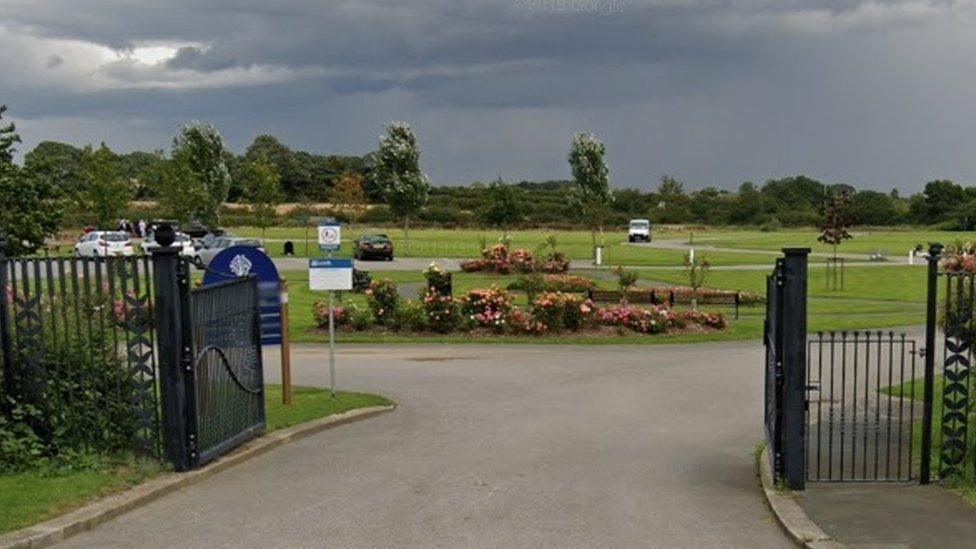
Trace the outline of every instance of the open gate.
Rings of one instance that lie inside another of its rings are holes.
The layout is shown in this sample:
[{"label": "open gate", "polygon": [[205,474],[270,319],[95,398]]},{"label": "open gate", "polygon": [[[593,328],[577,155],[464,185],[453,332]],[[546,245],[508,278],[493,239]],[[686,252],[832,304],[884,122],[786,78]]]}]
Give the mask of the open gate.
[{"label": "open gate", "polygon": [[943,246],[933,243],[928,252],[926,321],[924,347],[904,334],[880,331],[829,332],[806,336],[806,254],[786,248],[767,281],[767,306],[764,335],[766,359],[765,425],[775,478],[793,489],[804,489],[806,481],[865,482],[916,480],[924,485],[934,479],[976,475],[976,422],[973,418],[972,373],[976,335],[976,274],[970,264],[974,249],[950,257],[940,271]]},{"label": "open gate", "polygon": [[807,369],[806,469],[808,481],[909,481],[916,472],[912,433],[916,420],[922,419],[920,393],[912,382],[920,372],[916,367],[916,343],[904,334],[876,331],[819,333],[809,339]]},{"label": "open gate", "polygon": [[202,465],[261,433],[265,426],[263,370],[260,335],[260,314],[256,277],[246,277],[191,290],[190,265],[174,248],[161,248],[154,251],[153,264],[156,293],[156,314],[162,402],[163,432],[166,456],[178,471],[188,470]]},{"label": "open gate", "polygon": [[196,453],[195,465],[201,465],[259,434],[265,427],[264,399],[257,284],[257,278],[249,277],[194,289],[191,294],[191,306],[193,337],[193,374],[196,442],[191,451]]}]

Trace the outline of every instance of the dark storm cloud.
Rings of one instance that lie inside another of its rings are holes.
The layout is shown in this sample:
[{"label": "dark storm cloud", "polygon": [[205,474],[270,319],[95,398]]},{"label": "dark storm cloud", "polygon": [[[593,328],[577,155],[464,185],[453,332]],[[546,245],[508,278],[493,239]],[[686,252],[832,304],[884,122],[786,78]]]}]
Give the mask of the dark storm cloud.
[{"label": "dark storm cloud", "polygon": [[[608,143],[615,185],[646,185],[663,173],[677,173],[695,185],[733,186],[744,180],[801,172],[866,186],[915,188],[928,177],[947,175],[965,180],[976,175],[976,166],[959,142],[976,129],[967,117],[974,82],[972,4],[964,0],[412,0],[283,1],[249,0],[168,0],[75,2],[68,0],[0,0],[6,14],[0,30],[20,48],[37,49],[62,80],[52,81],[13,58],[0,57],[0,70],[28,68],[0,96],[20,118],[28,140],[59,137],[30,135],[31,120],[42,121],[46,132],[58,131],[57,120],[72,120],[71,135],[85,135],[83,119],[100,131],[118,121],[119,135],[86,137],[125,147],[136,120],[139,143],[156,137],[162,147],[180,120],[200,117],[218,122],[230,143],[243,147],[257,132],[274,131],[299,148],[363,153],[373,147],[385,121],[404,118],[414,124],[424,144],[425,166],[437,182],[494,177],[564,177],[565,153],[572,130],[587,128],[601,134]],[[119,56],[82,69],[84,44]],[[147,47],[169,48],[166,59],[139,58]],[[905,136],[909,132],[927,138],[918,142]]]}]

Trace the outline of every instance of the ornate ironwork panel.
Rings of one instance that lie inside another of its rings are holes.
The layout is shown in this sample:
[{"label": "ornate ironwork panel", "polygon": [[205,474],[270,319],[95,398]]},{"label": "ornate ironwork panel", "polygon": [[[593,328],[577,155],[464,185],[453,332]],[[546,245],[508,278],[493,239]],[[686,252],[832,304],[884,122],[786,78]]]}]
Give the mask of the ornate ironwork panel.
[{"label": "ornate ironwork panel", "polygon": [[937,446],[940,450],[939,457],[939,475],[943,478],[962,473],[969,442],[969,415],[971,411],[970,386],[970,373],[972,361],[974,278],[972,274],[945,273],[946,285],[944,315],[944,351],[942,396],[941,400],[942,410],[941,427],[938,431],[940,439]]},{"label": "ornate ironwork panel", "polygon": [[194,465],[201,465],[261,433],[265,426],[264,390],[260,334],[260,312],[258,306],[257,281],[253,278],[244,278],[197,289],[191,292],[193,356],[195,427],[190,452],[196,454]]},{"label": "ornate ironwork panel", "polygon": [[58,448],[106,452],[127,450],[158,457],[160,449],[160,430],[151,289],[148,258],[140,257],[81,258],[55,257],[5,258],[0,251],[0,281],[4,285],[0,308],[0,339],[3,343],[1,370],[5,397],[38,411],[29,419],[35,432]]}]

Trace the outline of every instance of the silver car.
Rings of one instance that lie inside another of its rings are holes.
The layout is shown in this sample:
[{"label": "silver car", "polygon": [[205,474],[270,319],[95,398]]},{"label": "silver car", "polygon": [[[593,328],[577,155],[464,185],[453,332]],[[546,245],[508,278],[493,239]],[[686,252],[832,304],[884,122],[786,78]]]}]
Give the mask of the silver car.
[{"label": "silver car", "polygon": [[215,256],[225,249],[235,246],[245,246],[257,248],[263,252],[265,251],[260,241],[256,239],[242,238],[227,236],[222,236],[210,240],[208,244],[204,245],[196,250],[196,258],[204,265],[209,265]]},{"label": "silver car", "polygon": [[[187,257],[194,257],[196,253],[191,237],[184,233],[178,231],[173,245],[180,248],[180,254]],[[143,253],[150,254],[155,249],[159,248],[159,244],[155,240],[154,232],[146,238],[141,245]]]}]

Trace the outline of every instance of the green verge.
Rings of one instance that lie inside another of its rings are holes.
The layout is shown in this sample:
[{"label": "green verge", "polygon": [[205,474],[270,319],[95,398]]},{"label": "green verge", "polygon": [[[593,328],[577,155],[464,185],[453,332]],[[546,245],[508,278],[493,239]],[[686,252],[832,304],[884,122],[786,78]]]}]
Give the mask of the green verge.
[{"label": "green verge", "polygon": [[[79,507],[92,500],[127,489],[165,472],[161,465],[153,461],[118,457],[89,470],[67,470],[32,472],[0,475],[0,534],[26,527],[46,520]],[[296,387],[293,392],[293,404],[288,408],[281,404],[281,385],[267,385],[265,393],[267,432],[273,431],[331,415],[366,407],[393,404],[390,400],[377,395],[341,392],[333,399],[327,389]]]},{"label": "green verge", "polygon": [[[939,440],[939,427],[942,422],[943,407],[938,404],[944,383],[943,375],[936,374],[933,379],[933,384],[936,401],[936,405],[933,406],[933,452],[930,462],[931,471],[938,472],[940,464],[940,456],[936,446]],[[966,473],[961,476],[946,479],[946,485],[955,491],[969,504],[976,507],[976,480],[972,467],[965,467]],[[924,400],[924,378],[918,378],[903,384],[882,389],[883,393],[899,397],[908,398],[914,396],[915,400]],[[922,430],[922,419],[915,421],[912,431],[912,440],[914,456],[921,456]],[[970,453],[965,459],[968,464],[973,458]]]}]

